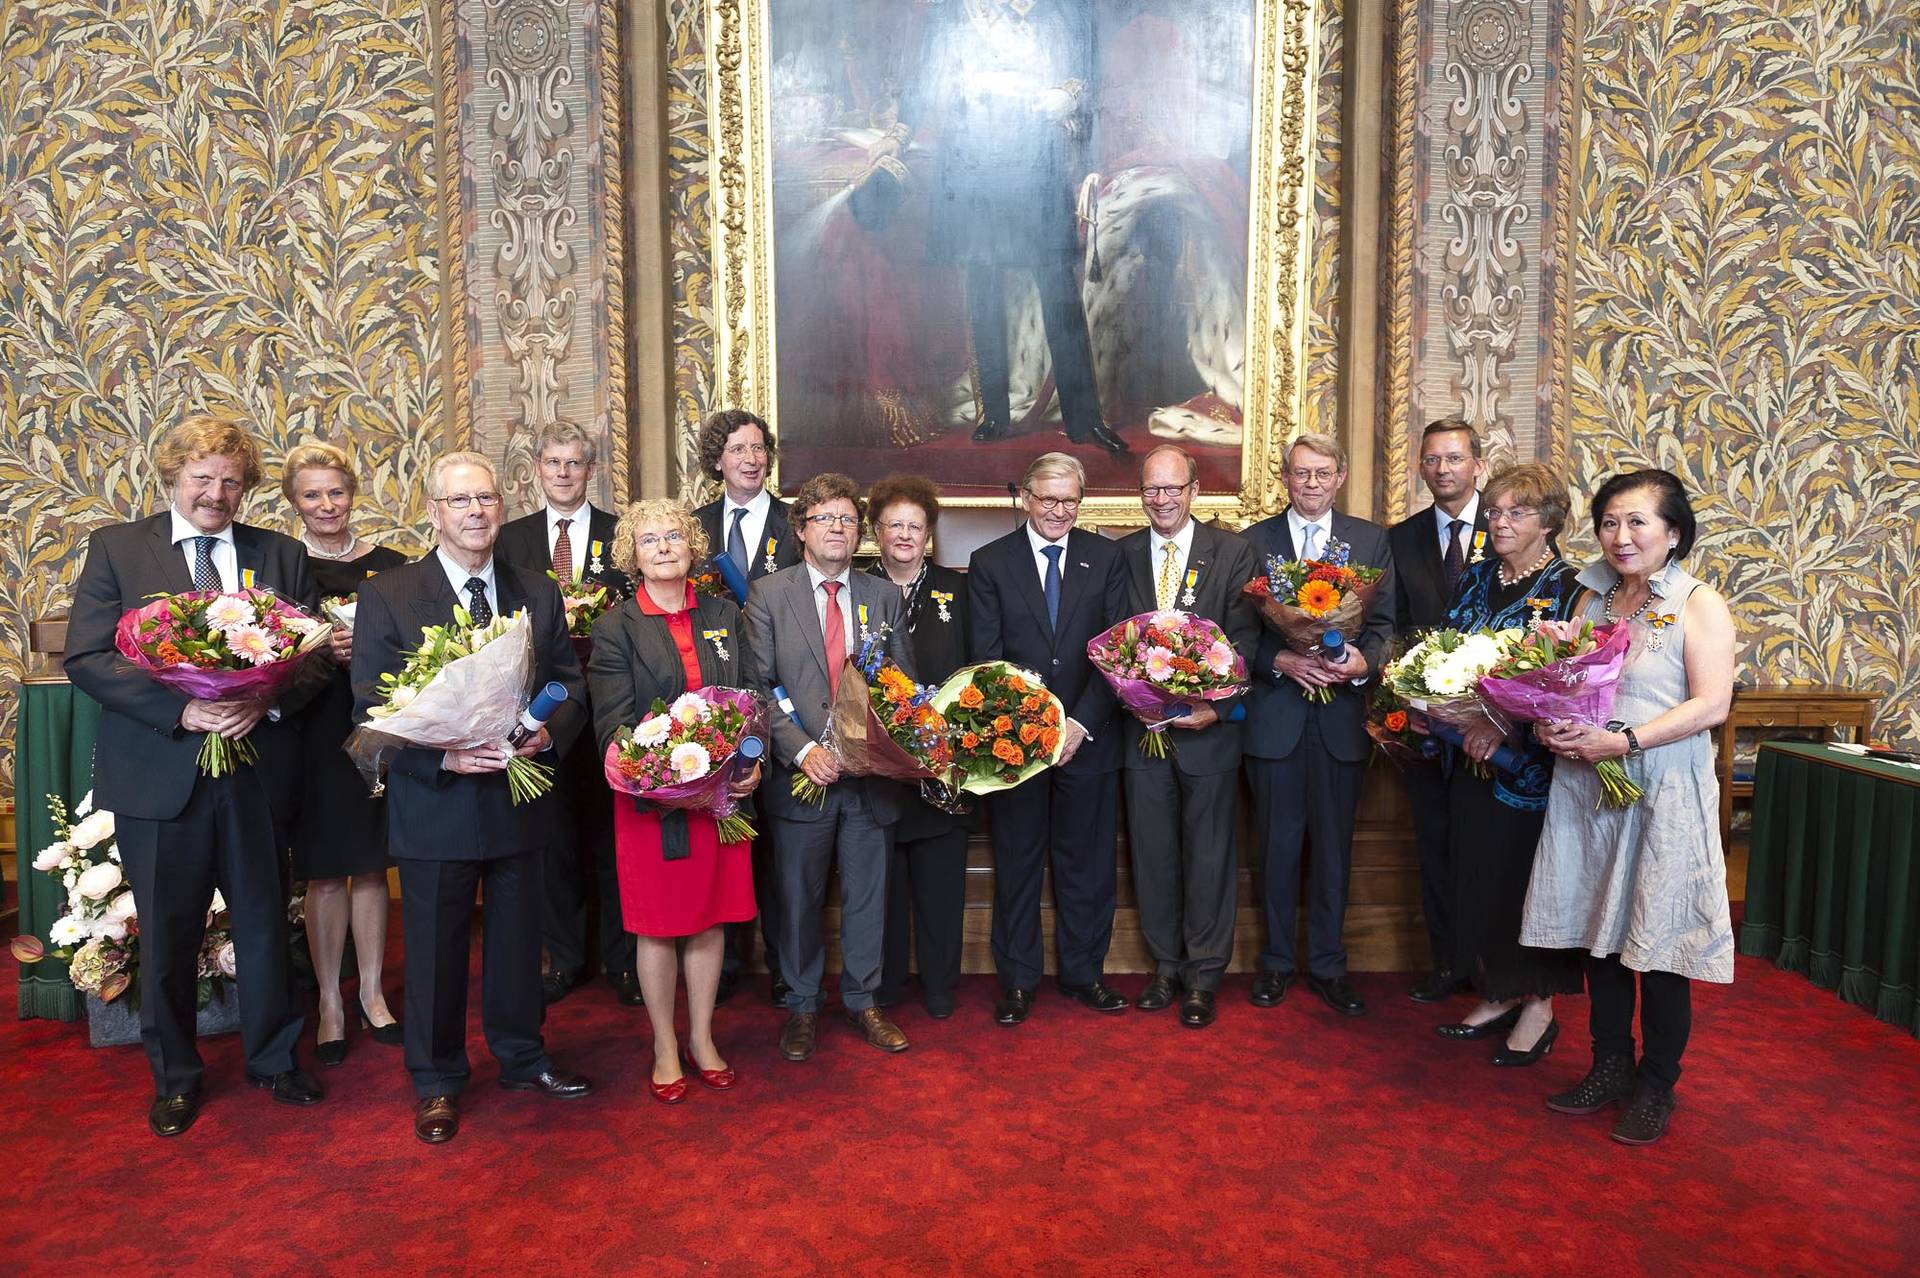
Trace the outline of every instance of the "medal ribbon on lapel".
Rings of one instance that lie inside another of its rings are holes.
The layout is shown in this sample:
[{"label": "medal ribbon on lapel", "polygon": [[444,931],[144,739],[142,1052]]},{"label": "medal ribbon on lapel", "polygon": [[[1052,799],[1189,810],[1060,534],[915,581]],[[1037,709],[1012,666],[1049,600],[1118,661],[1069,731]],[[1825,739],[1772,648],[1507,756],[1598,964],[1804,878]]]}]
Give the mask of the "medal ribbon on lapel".
[{"label": "medal ribbon on lapel", "polygon": [[1188,567],[1184,582],[1184,588],[1180,602],[1183,607],[1190,608],[1195,604],[1195,589],[1200,573],[1199,566]]},{"label": "medal ribbon on lapel", "polygon": [[243,590],[251,590],[256,588],[257,577],[256,570],[249,568],[241,569],[241,585]]}]

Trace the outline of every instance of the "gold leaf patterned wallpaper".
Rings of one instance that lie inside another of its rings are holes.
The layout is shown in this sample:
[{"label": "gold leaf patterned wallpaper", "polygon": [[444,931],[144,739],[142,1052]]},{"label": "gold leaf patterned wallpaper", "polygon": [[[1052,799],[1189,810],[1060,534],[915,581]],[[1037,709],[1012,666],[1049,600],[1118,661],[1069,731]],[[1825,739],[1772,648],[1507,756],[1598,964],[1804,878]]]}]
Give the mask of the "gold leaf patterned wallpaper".
[{"label": "gold leaf patterned wallpaper", "polygon": [[[252,424],[267,451],[268,476],[244,518],[286,527],[277,469],[289,443],[316,435],[345,445],[360,466],[359,530],[405,550],[420,546],[420,471],[439,441],[442,414],[429,31],[423,0],[76,0],[68,3],[4,1],[0,19],[0,367],[0,678],[10,687],[23,671],[28,619],[64,606],[90,528],[154,511],[165,500],[151,471],[151,446],[159,431],[197,409],[231,410]],[[14,697],[0,702],[0,792],[11,792]]]},{"label": "gold leaf patterned wallpaper", "polygon": [[1920,746],[1920,294],[1920,8],[1910,0],[1719,0],[1654,9],[1628,0],[1591,0],[1584,43],[1586,164],[1575,240],[1571,459],[1577,491],[1589,492],[1609,472],[1646,463],[1676,470],[1697,496],[1703,532],[1690,566],[1728,596],[1741,629],[1743,678],[1866,685],[1885,691],[1877,734]]}]

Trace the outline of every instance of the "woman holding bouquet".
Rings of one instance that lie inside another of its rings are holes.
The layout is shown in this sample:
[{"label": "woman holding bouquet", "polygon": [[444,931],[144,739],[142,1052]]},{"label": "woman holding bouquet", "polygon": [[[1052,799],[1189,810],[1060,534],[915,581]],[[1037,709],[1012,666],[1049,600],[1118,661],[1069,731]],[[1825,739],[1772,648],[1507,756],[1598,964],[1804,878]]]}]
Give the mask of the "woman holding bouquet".
[{"label": "woman holding bouquet", "polygon": [[[1594,528],[1604,557],[1578,579],[1599,594],[1583,609],[1587,620],[1626,623],[1633,643],[1616,689],[1612,720],[1603,727],[1566,721],[1541,725],[1540,738],[1562,761],[1554,773],[1543,834],[1524,908],[1521,940],[1530,945],[1584,949],[1594,1051],[1593,1067],[1579,1084],[1546,1100],[1558,1112],[1584,1116],[1629,1101],[1611,1133],[1620,1143],[1647,1144],[1661,1137],[1675,1106],[1674,1090],[1691,1024],[1690,980],[1732,982],[1734,948],[1720,830],[1712,730],[1725,720],[1732,698],[1735,629],[1725,599],[1678,566],[1695,541],[1695,514],[1677,477],[1661,469],[1614,475],[1592,500]],[[1601,781],[1592,764],[1619,759],[1645,796],[1627,807],[1600,807]],[[1642,1052],[1636,1070],[1633,1020],[1638,995]]]},{"label": "woman holding bouquet", "polygon": [[[1519,943],[1520,916],[1547,807],[1554,757],[1523,725],[1510,739],[1491,723],[1467,731],[1462,748],[1476,766],[1447,751],[1449,821],[1456,945],[1452,968],[1470,978],[1482,1000],[1462,1022],[1436,1027],[1441,1036],[1468,1041],[1505,1033],[1505,1043],[1491,1058],[1496,1066],[1529,1066],[1548,1052],[1559,1033],[1551,1002],[1555,994],[1581,991],[1578,957],[1569,951],[1530,948]],[[1524,628],[1536,619],[1559,620],[1574,617],[1587,594],[1553,545],[1569,514],[1569,493],[1549,468],[1534,462],[1502,469],[1480,495],[1494,556],[1466,567],[1453,594],[1446,626],[1462,630]],[[1521,760],[1517,772],[1495,771],[1487,761],[1504,744]]]},{"label": "woman holding bouquet", "polygon": [[[875,1001],[884,1008],[901,1002],[911,952],[917,952],[922,992],[929,1015],[941,1020],[953,1013],[953,994],[960,972],[968,836],[975,820],[939,809],[914,793],[903,799],[889,872],[882,977]],[[868,496],[881,558],[870,571],[899,587],[904,599],[905,625],[911,635],[916,672],[922,681],[938,686],[966,662],[967,600],[965,579],[954,570],[933,563],[927,553],[940,513],[938,488],[925,477],[895,475],[877,482]]]},{"label": "woman holding bouquet", "polygon": [[[333,676],[302,719],[304,767],[302,809],[293,831],[294,878],[306,882],[305,915],[308,944],[320,992],[315,1058],[323,1065],[338,1065],[345,1059],[347,1023],[339,973],[347,935],[351,931],[358,971],[359,1022],[383,1045],[401,1046],[402,1029],[385,1002],[382,979],[390,911],[386,825],[382,801],[373,797],[342,745],[352,728],[351,627],[336,624],[332,634]],[[281,491],[302,522],[301,535],[322,600],[353,597],[366,577],[407,561],[401,553],[356,537],[350,523],[358,482],[349,457],[335,445],[313,441],[290,449],[282,471]]]},{"label": "woman holding bouquet", "polygon": [[[657,811],[626,795],[615,795],[615,847],[624,926],[638,938],[638,974],[653,1031],[652,1093],[664,1103],[683,1101],[688,1088],[674,1021],[679,939],[684,938],[689,1017],[687,1059],[710,1089],[731,1088],[736,1079],[712,1040],[712,1018],[723,958],[725,924],[751,921],[756,913],[748,840],[722,844],[711,812]],[[696,595],[688,581],[692,566],[708,556],[708,539],[690,508],[675,500],[651,499],[631,503],[620,518],[612,549],[613,565],[639,584],[634,596],[602,616],[594,625],[587,675],[599,749],[603,755],[619,729],[635,725],[658,700],[670,703],[683,693],[711,686],[743,687],[741,663],[745,640],[738,606],[726,598]],[[758,767],[730,787],[737,797],[751,793],[761,774]]]}]

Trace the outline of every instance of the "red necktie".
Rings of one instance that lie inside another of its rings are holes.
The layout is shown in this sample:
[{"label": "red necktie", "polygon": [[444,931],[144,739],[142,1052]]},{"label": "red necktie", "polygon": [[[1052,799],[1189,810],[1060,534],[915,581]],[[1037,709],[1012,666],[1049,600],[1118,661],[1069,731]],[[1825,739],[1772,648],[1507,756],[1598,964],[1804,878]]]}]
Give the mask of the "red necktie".
[{"label": "red necktie", "polygon": [[823,630],[824,645],[830,690],[830,694],[836,694],[846,656],[846,644],[843,615],[837,601],[838,594],[844,583],[832,581],[822,582],[822,587],[827,593]]},{"label": "red necktie", "polygon": [[552,568],[559,582],[563,586],[571,584],[573,580],[573,558],[569,530],[570,518],[564,518],[557,521],[557,531],[552,554]]}]

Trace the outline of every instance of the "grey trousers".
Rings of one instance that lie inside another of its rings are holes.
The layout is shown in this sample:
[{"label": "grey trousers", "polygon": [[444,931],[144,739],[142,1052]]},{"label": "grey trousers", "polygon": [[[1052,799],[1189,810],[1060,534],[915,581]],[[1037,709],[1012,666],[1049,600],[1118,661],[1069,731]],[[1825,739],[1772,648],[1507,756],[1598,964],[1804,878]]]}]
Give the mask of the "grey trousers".
[{"label": "grey trousers", "polygon": [[842,965],[841,1001],[848,1010],[861,1011],[873,1006],[882,975],[891,830],[875,821],[862,784],[828,786],[820,818],[809,822],[774,818],[775,873],[778,884],[776,937],[780,971],[790,985],[786,1006],[792,1012],[819,1012],[826,953],[822,919],[829,871],[838,853]]},{"label": "grey trousers", "polygon": [[1181,772],[1174,757],[1128,767],[1125,773],[1125,795],[1133,879],[1141,929],[1158,975],[1180,979],[1189,989],[1215,991],[1232,957],[1237,885],[1236,830],[1238,771],[1195,776]]}]

